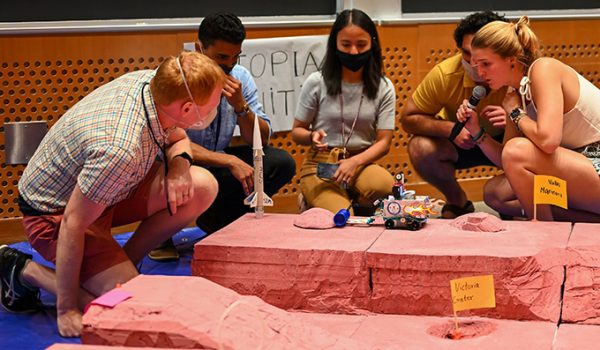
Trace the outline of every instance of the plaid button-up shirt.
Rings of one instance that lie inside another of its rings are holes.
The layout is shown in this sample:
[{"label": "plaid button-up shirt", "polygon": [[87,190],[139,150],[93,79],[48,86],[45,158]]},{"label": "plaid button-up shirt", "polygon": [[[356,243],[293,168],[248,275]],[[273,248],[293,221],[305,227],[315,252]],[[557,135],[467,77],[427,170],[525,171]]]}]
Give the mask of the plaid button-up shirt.
[{"label": "plaid button-up shirt", "polygon": [[[42,212],[53,213],[64,209],[76,184],[78,184],[83,194],[93,202],[109,206],[127,198],[146,175],[159,153],[159,146],[165,143],[167,137],[160,126],[148,83],[149,83],[156,71],[143,70],[126,74],[115,80],[95,90],[68,110],[50,130],[39,146],[20,179],[18,187],[22,197],[31,207]],[[155,141],[149,127],[149,122],[157,141]],[[142,93],[145,101],[145,109],[142,100]]]}]

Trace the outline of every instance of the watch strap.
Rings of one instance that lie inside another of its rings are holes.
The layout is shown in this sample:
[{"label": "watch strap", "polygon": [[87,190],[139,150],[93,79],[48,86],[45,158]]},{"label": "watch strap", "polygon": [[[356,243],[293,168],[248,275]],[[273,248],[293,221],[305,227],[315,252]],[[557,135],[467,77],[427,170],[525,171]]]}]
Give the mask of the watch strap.
[{"label": "watch strap", "polygon": [[250,112],[250,108],[247,102],[244,102],[243,107],[242,105],[242,110],[239,112],[235,112],[238,117],[241,117],[246,115]]},{"label": "watch strap", "polygon": [[188,152],[183,152],[181,153],[176,155],[173,159],[177,157],[181,157],[187,160],[190,164],[191,167],[193,164],[193,159],[190,154],[186,153]]},{"label": "watch strap", "polygon": [[482,127],[481,127],[477,135],[473,136],[471,136],[472,141],[476,143],[484,136],[485,132],[484,128]]}]

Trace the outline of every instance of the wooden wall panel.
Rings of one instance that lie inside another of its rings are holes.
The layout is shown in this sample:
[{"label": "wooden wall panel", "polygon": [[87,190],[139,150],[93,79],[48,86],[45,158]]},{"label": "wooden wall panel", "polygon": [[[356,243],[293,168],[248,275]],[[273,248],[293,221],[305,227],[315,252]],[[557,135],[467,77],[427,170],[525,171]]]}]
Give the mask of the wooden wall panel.
[{"label": "wooden wall panel", "polygon": [[[20,217],[16,202],[16,187],[24,167],[4,164],[4,123],[15,121],[47,120],[51,126],[67,109],[95,88],[129,71],[156,67],[167,56],[177,54],[184,42],[196,41],[196,31],[177,32],[109,33],[38,35],[14,35],[0,36],[0,154],[0,242],[7,241],[6,228],[12,231],[10,240],[14,240],[16,226],[12,222]],[[386,25],[379,28],[386,73],[395,85],[398,117],[407,99],[423,77],[435,64],[457,52],[452,36],[455,24],[414,24],[410,25]],[[568,63],[596,85],[600,85],[600,34],[597,30],[600,20],[550,20],[533,22],[533,27],[541,40],[544,53]],[[397,120],[391,153],[380,161],[390,172],[405,171],[409,185],[426,194],[439,195],[415,173],[406,153],[406,146],[410,136],[403,132]],[[471,198],[481,199],[481,187],[487,178],[499,172],[491,166],[456,172]],[[312,27],[308,28],[253,28],[248,30],[248,38],[328,34],[330,27]],[[299,180],[295,178],[275,196],[276,207],[272,210],[282,212],[295,212]],[[288,132],[278,132],[272,137],[271,144],[288,150],[300,166],[307,148],[295,145]]]},{"label": "wooden wall panel", "polygon": [[418,177],[409,161],[407,153],[407,145],[410,136],[403,131],[400,124],[400,113],[410,95],[418,83],[418,78],[416,73],[418,66],[417,54],[418,40],[418,30],[417,26],[385,26],[379,28],[386,76],[391,80],[394,85],[397,99],[396,104],[396,116],[395,131],[392,139],[392,143],[390,153],[379,162],[382,165],[392,173],[403,172],[408,183],[415,182]]},{"label": "wooden wall panel", "polygon": [[418,35],[419,39],[419,43],[417,47],[417,80],[420,81],[436,64],[453,55],[459,52],[457,48],[452,35],[455,28],[455,24],[425,24],[419,26],[419,30]]}]

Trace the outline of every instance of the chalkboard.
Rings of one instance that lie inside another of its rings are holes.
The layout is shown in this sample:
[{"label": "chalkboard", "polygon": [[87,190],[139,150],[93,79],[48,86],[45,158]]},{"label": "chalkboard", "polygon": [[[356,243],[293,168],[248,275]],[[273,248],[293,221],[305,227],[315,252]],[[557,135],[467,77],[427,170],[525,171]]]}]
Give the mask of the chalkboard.
[{"label": "chalkboard", "polygon": [[97,0],[93,1],[71,0],[54,1],[48,0],[17,0],[13,1],[2,1],[2,8],[0,12],[0,22],[68,21],[75,20],[110,20],[139,19],[192,18],[203,17],[211,13],[219,11],[230,11],[241,17],[248,16],[282,16],[317,15],[332,15],[336,13],[336,0],[306,0],[296,1],[274,0],[130,0]]},{"label": "chalkboard", "polygon": [[492,10],[497,12],[510,11],[554,10],[596,9],[600,7],[600,1],[584,0],[571,0],[567,1],[563,0],[497,0],[486,1],[476,0],[429,0],[425,1],[421,0],[402,0],[402,13],[409,13],[453,12],[474,12],[484,10]]}]

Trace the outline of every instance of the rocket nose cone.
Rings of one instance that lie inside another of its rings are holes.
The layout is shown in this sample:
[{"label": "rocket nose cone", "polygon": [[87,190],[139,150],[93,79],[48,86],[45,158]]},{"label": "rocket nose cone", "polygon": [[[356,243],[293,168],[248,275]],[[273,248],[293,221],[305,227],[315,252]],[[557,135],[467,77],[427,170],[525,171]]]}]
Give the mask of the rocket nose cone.
[{"label": "rocket nose cone", "polygon": [[253,149],[262,149],[262,142],[261,137],[260,128],[257,115],[255,115],[254,121],[253,140]]}]

